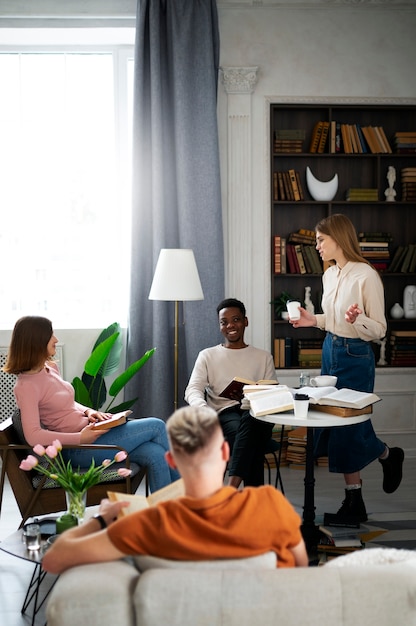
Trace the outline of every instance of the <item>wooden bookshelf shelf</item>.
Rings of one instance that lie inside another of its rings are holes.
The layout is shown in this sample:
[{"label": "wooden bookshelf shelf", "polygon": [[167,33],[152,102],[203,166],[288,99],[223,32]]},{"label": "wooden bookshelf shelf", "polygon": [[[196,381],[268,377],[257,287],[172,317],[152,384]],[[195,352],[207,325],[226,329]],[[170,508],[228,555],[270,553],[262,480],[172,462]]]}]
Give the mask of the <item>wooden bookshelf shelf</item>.
[{"label": "wooden bookshelf shelf", "polygon": [[[283,292],[287,292],[294,298],[304,301],[306,287],[311,287],[311,297],[316,312],[320,312],[322,277],[317,273],[290,273],[288,263],[285,273],[275,273],[276,266],[274,237],[279,236],[289,241],[289,235],[301,229],[314,230],[315,224],[324,217],[333,213],[344,213],[352,220],[358,232],[389,232],[392,238],[388,245],[391,260],[399,246],[408,246],[416,243],[416,197],[413,201],[413,191],[404,201],[405,187],[402,183],[401,169],[416,168],[416,148],[400,154],[396,152],[395,133],[399,131],[416,131],[416,107],[408,105],[325,105],[271,104],[270,148],[271,160],[271,220],[272,278],[271,282],[272,322],[272,352],[275,353],[276,340],[286,339],[286,343],[291,345],[290,360],[284,363],[285,368],[299,368],[298,353],[298,341],[323,337],[323,333],[315,329],[293,329],[290,324],[275,317],[273,304]],[[322,152],[310,152],[312,135],[317,122],[321,120],[336,124],[345,124],[358,127],[381,127],[384,131],[391,152],[371,153],[367,144],[367,152],[344,153],[342,139],[339,152],[330,152],[336,149],[329,132]],[[416,284],[416,271],[389,271],[389,261],[380,271],[385,287],[386,303],[386,316],[388,320],[388,341],[392,330],[416,330],[416,319],[391,319],[389,312],[394,303],[399,302],[403,307],[403,293],[406,285]],[[332,201],[315,201],[310,194],[306,181],[306,170],[308,166],[319,181],[328,181],[338,174],[338,189]],[[281,198],[279,186],[276,182],[276,173],[294,170],[298,173],[303,195],[300,200]],[[290,129],[303,131],[302,152],[274,152],[275,138]],[[350,201],[346,199],[348,189],[376,189],[376,200]],[[385,191],[388,187],[387,174],[389,166],[395,167],[396,177],[394,185],[395,201],[386,201]],[[375,353],[379,355],[379,346],[374,344]]]}]

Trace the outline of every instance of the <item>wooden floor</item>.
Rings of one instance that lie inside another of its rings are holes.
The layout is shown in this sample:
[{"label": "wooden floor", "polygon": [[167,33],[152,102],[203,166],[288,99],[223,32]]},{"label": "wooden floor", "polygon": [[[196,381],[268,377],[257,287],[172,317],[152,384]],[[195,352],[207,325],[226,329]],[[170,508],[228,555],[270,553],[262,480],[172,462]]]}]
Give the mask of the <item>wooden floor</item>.
[{"label": "wooden floor", "polygon": [[[416,473],[416,459],[405,459],[403,482],[395,494],[387,495],[382,490],[382,473],[380,464],[376,461],[362,472],[363,484],[363,494],[370,522],[375,520],[378,524],[383,523],[379,520],[388,520],[390,524],[396,520],[401,524],[400,528],[383,536],[388,539],[391,535],[395,543],[414,537],[416,542],[416,495],[415,491]],[[23,626],[32,623],[28,615],[22,616],[20,611],[33,569],[33,564],[9,555],[0,550],[0,625],[5,626]],[[341,476],[329,473],[326,468],[318,467],[315,472],[315,500],[317,522],[325,512],[335,512],[339,507],[344,496],[343,480]],[[21,520],[11,489],[7,484],[0,521],[0,541],[16,530]],[[283,481],[286,495],[301,515],[303,506],[303,471],[282,468]],[[45,622],[45,612],[41,610],[35,622],[35,626],[43,626]],[[47,589],[55,577],[47,575],[42,585],[42,590]]]}]

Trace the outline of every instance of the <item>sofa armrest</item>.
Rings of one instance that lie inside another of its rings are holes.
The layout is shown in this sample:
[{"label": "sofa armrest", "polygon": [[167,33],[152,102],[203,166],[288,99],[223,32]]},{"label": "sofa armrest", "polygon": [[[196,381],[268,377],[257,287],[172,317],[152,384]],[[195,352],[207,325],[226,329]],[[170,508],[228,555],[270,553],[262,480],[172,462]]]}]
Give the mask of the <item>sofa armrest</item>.
[{"label": "sofa armrest", "polygon": [[86,624],[90,626],[112,626],[119,624],[125,626],[135,626],[135,622],[132,598],[140,574],[128,559],[106,563],[84,565],[69,569],[59,577],[48,599],[46,613],[48,626],[74,626],[74,624]]}]

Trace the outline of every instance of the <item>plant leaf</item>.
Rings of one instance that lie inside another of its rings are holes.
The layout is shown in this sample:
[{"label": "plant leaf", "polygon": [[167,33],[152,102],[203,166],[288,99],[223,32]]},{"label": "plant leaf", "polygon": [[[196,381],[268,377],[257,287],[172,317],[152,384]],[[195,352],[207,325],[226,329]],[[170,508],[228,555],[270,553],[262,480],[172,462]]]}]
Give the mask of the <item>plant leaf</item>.
[{"label": "plant leaf", "polygon": [[114,381],[111,386],[109,390],[109,395],[115,398],[118,394],[130,380],[141,368],[149,359],[153,354],[157,348],[153,348],[145,353],[140,359],[132,364],[118,377]]},{"label": "plant leaf", "polygon": [[103,377],[100,373],[93,377],[88,375],[84,372],[82,376],[82,380],[86,387],[91,398],[90,403],[90,407],[96,410],[100,410],[106,400],[107,396],[107,390],[105,381]]},{"label": "plant leaf", "polygon": [[86,362],[84,368],[85,373],[91,376],[96,376],[100,370],[101,367],[108,357],[114,344],[118,340],[119,334],[115,333],[106,339],[95,348]]},{"label": "plant leaf", "polygon": [[91,400],[89,395],[88,390],[85,385],[79,377],[75,377],[72,382],[72,385],[75,391],[75,401],[87,407],[91,407]]},{"label": "plant leaf", "polygon": [[100,369],[100,373],[103,377],[110,375],[118,370],[123,346],[121,334],[121,328],[119,324],[115,322],[102,331],[96,341],[94,349],[97,347],[107,339],[115,334],[117,335],[117,339],[111,349],[106,359],[103,363]]},{"label": "plant leaf", "polygon": [[126,401],[114,407],[109,408],[110,404],[105,410],[105,412],[116,413],[127,410],[132,408],[133,405],[137,402],[138,398],[139,397],[137,397],[132,400]]}]

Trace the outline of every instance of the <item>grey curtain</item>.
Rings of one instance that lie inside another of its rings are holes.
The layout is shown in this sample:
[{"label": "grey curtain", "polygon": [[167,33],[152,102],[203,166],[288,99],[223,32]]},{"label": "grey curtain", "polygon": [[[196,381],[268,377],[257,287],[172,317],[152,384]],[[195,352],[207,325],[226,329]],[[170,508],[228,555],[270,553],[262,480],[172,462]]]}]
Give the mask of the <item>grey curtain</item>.
[{"label": "grey curtain", "polygon": [[128,397],[140,397],[134,411],[138,415],[154,415],[167,420],[173,409],[174,386],[173,371],[174,303],[147,300],[160,248],[190,248],[194,251],[205,299],[201,301],[185,302],[180,309],[179,354],[179,405],[183,404],[183,392],[198,351],[218,341],[219,334],[215,308],[224,295],[223,243],[217,123],[217,92],[219,49],[218,19],[215,0],[138,0],[135,63],[133,154],[133,200],[131,298],[127,353],[128,363],[138,358],[148,349],[154,346],[158,349],[127,389]]}]

